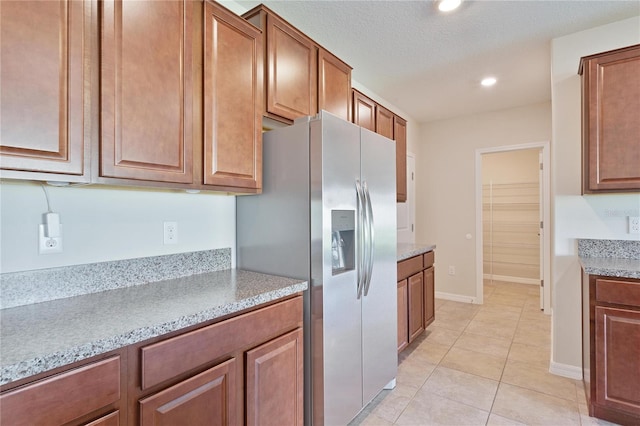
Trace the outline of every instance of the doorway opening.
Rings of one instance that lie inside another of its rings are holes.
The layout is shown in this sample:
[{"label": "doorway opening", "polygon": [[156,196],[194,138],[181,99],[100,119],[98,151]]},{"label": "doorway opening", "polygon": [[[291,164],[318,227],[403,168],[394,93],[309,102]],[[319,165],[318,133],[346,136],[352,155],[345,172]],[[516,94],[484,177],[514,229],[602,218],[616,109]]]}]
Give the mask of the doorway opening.
[{"label": "doorway opening", "polygon": [[477,258],[476,273],[477,287],[476,294],[478,303],[483,303],[484,280],[529,284],[539,286],[540,300],[540,309],[547,314],[551,314],[550,285],[550,240],[547,230],[549,222],[549,142],[536,143],[476,150],[476,212]]}]

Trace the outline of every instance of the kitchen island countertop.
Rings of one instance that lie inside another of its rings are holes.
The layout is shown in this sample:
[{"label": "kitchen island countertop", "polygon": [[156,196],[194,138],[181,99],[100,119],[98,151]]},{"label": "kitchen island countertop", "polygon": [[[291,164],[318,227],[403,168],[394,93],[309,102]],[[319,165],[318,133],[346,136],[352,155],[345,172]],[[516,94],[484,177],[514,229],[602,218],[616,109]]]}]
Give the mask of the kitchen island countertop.
[{"label": "kitchen island countertop", "polygon": [[437,247],[435,244],[406,243],[405,243],[397,243],[397,261],[401,261],[433,250]]},{"label": "kitchen island countertop", "polygon": [[308,288],[308,283],[304,281],[234,269],[228,269],[146,284],[4,309],[0,310],[0,364],[1,368],[0,381],[2,385],[168,333],[222,317],[302,292]]}]

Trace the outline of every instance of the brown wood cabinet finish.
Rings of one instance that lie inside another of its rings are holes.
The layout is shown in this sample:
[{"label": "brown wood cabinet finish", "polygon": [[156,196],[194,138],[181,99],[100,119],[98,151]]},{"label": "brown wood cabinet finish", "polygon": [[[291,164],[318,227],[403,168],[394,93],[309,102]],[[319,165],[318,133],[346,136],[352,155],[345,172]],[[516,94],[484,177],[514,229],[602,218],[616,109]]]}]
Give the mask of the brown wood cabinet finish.
[{"label": "brown wood cabinet finish", "polygon": [[193,2],[187,0],[164,2],[131,2],[116,0],[101,1],[101,113],[100,176],[181,183],[193,183],[193,129],[192,46]]},{"label": "brown wood cabinet finish", "polygon": [[0,395],[0,424],[13,425],[30,425],[63,424],[71,422],[120,400],[121,396],[120,367],[121,369],[120,357],[116,356],[71,370],[4,393]]},{"label": "brown wood cabinet finish", "polygon": [[247,352],[247,376],[246,380],[247,420],[247,425],[303,425],[304,388],[303,390],[304,374],[303,337],[302,329],[299,328],[291,332]]},{"label": "brown wood cabinet finish", "polygon": [[398,323],[397,340],[398,338],[398,352],[402,351],[403,349],[407,347],[409,343],[408,339],[409,333],[408,316],[409,318],[408,309],[408,280],[404,279],[397,283],[397,301]]},{"label": "brown wood cabinet finish", "polygon": [[596,400],[599,404],[629,412],[640,416],[640,311],[633,311],[629,310],[595,306],[595,339],[596,363],[597,367],[596,378]]},{"label": "brown wood cabinet finish", "polygon": [[265,73],[265,115],[276,120],[293,120],[299,117],[317,114],[317,60],[318,56],[316,44],[308,37],[263,5],[260,5],[241,16],[264,31]]},{"label": "brown wood cabinet finish", "polygon": [[318,48],[318,110],[325,110],[347,121],[351,121],[352,114],[351,77],[351,67],[329,52],[322,48]]},{"label": "brown wood cabinet finish", "polygon": [[394,138],[396,142],[396,186],[397,202],[406,202],[407,198],[407,165],[406,161],[407,157],[407,143],[406,128],[407,124],[405,120],[399,117],[394,115]]},{"label": "brown wood cabinet finish", "polygon": [[579,71],[582,76],[583,181],[583,193],[595,192],[640,191],[640,114],[640,44],[626,48],[582,58]]},{"label": "brown wood cabinet finish", "polygon": [[394,114],[387,109],[377,104],[376,111],[376,133],[380,134],[390,139],[394,139]]},{"label": "brown wood cabinet finish", "polygon": [[376,130],[376,103],[365,95],[355,89],[352,89],[353,97],[353,122],[362,127],[375,132]]},{"label": "brown wood cabinet finish", "polygon": [[[84,46],[87,41],[91,17],[90,1],[3,1],[0,12],[0,85],[2,89],[0,104],[0,167],[5,170],[68,174],[70,181],[86,181],[84,165],[88,160],[89,150],[88,137],[85,139],[85,121],[88,111],[85,87],[89,82],[89,74],[84,65],[85,57]],[[29,174],[9,172],[4,177],[28,177]]]},{"label": "brown wood cabinet finish", "polygon": [[425,330],[427,326],[435,320],[434,277],[434,251],[425,253],[397,262],[398,296],[398,352],[402,351]]},{"label": "brown wood cabinet finish", "polygon": [[424,330],[424,281],[423,273],[420,272],[408,278],[408,305],[409,343],[413,342]]},{"label": "brown wood cabinet finish", "polygon": [[96,420],[86,424],[86,426],[120,426],[120,411],[115,411],[100,418]]},{"label": "brown wood cabinet finish", "polygon": [[302,317],[302,306],[298,298],[294,298],[257,310],[153,344],[141,348],[141,386],[143,390],[161,383],[190,370],[232,352],[236,348],[245,347],[263,342],[266,336],[273,336],[281,330],[289,329],[296,326]]},{"label": "brown wood cabinet finish", "polygon": [[204,184],[212,185],[261,189],[262,181],[262,141],[263,69],[262,32],[256,28],[215,3],[205,2],[204,47]]},{"label": "brown wood cabinet finish", "polygon": [[235,359],[231,359],[223,363],[140,401],[140,425],[145,426],[204,425],[237,425],[236,412],[236,389],[238,385],[236,377]]},{"label": "brown wood cabinet finish", "polygon": [[434,268],[435,267],[431,266],[423,271],[424,279],[424,326],[425,328],[435,320],[435,290],[434,286],[435,282]]},{"label": "brown wood cabinet finish", "polygon": [[640,370],[638,362],[640,358],[640,308],[637,304],[637,295],[640,288],[640,279],[599,277],[585,274],[583,278],[583,343],[584,381],[590,415],[613,422],[623,424],[640,424]]}]

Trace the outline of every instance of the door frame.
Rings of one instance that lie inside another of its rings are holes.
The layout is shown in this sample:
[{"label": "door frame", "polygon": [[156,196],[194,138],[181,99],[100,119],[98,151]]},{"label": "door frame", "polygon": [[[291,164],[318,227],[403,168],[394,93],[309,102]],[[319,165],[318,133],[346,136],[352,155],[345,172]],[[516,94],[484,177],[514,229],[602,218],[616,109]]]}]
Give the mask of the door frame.
[{"label": "door frame", "polygon": [[544,314],[551,315],[551,266],[550,199],[550,141],[537,142],[487,148],[477,148],[475,154],[475,171],[476,207],[475,215],[476,221],[476,303],[483,304],[483,238],[482,215],[482,154],[541,148],[542,154],[542,179],[541,183],[542,195],[542,216],[543,226],[541,230],[543,256],[540,260],[543,266],[543,284]]}]

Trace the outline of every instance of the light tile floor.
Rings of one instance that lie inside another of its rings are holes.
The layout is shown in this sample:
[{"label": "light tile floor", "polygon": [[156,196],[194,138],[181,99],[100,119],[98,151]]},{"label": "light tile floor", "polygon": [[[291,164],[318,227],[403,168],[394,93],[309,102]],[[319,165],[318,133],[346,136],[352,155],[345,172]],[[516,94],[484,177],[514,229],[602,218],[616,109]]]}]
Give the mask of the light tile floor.
[{"label": "light tile floor", "polygon": [[501,282],[486,282],[484,289],[484,305],[475,305],[436,299],[436,319],[419,338],[400,354],[396,389],[383,391],[352,421],[351,426],[363,425],[612,425],[588,416],[586,402],[582,382],[554,375],[549,373],[551,318],[540,311],[538,286]]}]

